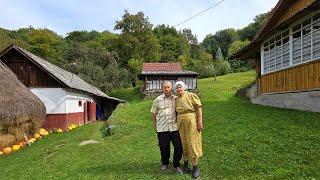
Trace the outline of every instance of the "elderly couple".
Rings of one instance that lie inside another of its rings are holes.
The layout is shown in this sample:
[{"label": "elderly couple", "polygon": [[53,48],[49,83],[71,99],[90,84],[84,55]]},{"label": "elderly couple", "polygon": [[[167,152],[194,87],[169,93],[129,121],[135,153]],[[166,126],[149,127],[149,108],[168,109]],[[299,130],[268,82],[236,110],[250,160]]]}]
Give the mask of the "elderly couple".
[{"label": "elderly couple", "polygon": [[[202,118],[202,111],[201,107],[202,105],[197,95],[193,93],[185,91],[186,85],[181,81],[176,82],[174,87],[177,94],[177,96],[172,94],[172,85],[169,81],[165,81],[162,85],[163,94],[157,97],[154,101],[151,110],[154,128],[157,132],[159,145],[161,154],[161,160],[162,164],[161,169],[163,171],[167,171],[169,163],[170,153],[170,143],[172,142],[174,148],[173,165],[176,172],[180,174],[185,173],[190,173],[191,170],[194,179],[200,178],[200,173],[198,165],[198,161],[202,154],[202,139],[201,132],[203,131]],[[183,153],[184,164],[182,168],[180,166],[180,161],[182,157]],[[191,169],[188,162],[190,159],[192,162],[193,168]]]}]

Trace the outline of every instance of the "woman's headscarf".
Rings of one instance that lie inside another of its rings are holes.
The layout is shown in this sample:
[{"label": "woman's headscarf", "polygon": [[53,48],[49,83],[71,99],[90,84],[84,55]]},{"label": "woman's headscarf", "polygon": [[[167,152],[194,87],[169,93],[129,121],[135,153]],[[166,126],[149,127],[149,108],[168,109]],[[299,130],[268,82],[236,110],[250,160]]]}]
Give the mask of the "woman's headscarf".
[{"label": "woman's headscarf", "polygon": [[182,89],[185,90],[186,88],[186,84],[182,81],[177,81],[175,84],[175,89],[176,89],[178,85],[182,86]]}]

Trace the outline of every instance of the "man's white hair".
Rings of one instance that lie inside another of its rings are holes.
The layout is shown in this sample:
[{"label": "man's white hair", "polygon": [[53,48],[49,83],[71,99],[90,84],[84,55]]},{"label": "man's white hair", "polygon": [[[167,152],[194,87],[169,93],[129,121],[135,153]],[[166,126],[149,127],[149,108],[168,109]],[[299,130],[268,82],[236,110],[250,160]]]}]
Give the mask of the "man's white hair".
[{"label": "man's white hair", "polygon": [[162,88],[164,85],[169,85],[172,89],[172,83],[169,81],[164,81],[162,84]]}]

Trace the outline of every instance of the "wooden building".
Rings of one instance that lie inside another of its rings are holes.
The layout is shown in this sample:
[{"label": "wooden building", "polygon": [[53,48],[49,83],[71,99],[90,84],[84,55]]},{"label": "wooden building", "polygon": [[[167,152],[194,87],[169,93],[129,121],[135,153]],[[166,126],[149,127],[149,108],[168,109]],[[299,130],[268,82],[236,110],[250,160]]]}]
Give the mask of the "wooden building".
[{"label": "wooden building", "polygon": [[0,59],[15,73],[19,80],[33,92],[44,104],[46,108],[46,116],[44,124],[44,127],[49,129],[58,128],[66,129],[71,124],[83,124],[88,122],[92,122],[98,119],[106,119],[112,112],[118,104],[125,101],[111,97],[110,97],[95,87],[87,83],[76,75],[54,65],[20,47],[15,45],[11,45],[0,54]]},{"label": "wooden building", "polygon": [[187,86],[187,90],[192,91],[197,91],[197,77],[198,73],[190,71],[182,70],[180,63],[143,63],[142,71],[140,75],[140,79],[143,80],[143,85],[141,89],[144,94],[147,95],[151,93],[157,93],[162,92],[162,84],[165,80],[169,81],[174,85],[176,81],[183,81]]},{"label": "wooden building", "polygon": [[[310,92],[317,93],[320,89],[320,1],[314,0],[280,0],[271,12],[265,23],[255,36],[250,45],[245,48],[232,57],[234,58],[247,59],[255,59],[256,70],[257,74],[256,84],[258,96],[267,95],[271,98],[276,93],[278,98],[284,97],[290,93],[290,97],[298,97],[304,92]],[[286,107],[291,108],[290,105],[279,105],[279,107]],[[314,111],[319,111],[311,107]],[[280,102],[275,104],[282,104]],[[283,96],[278,95],[283,94]]]}]

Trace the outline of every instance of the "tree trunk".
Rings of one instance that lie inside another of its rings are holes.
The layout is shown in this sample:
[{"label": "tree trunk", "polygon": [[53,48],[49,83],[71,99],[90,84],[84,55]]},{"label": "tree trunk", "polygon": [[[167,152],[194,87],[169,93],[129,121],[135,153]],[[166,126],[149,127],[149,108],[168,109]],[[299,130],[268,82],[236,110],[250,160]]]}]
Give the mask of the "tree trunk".
[{"label": "tree trunk", "polygon": [[131,77],[131,79],[132,87],[136,87],[137,83],[137,78],[135,76]]}]

